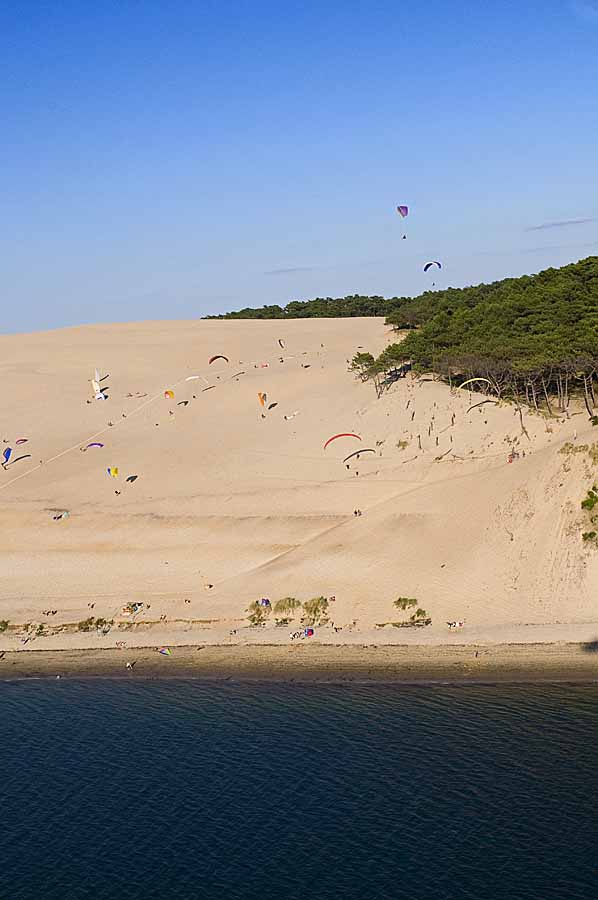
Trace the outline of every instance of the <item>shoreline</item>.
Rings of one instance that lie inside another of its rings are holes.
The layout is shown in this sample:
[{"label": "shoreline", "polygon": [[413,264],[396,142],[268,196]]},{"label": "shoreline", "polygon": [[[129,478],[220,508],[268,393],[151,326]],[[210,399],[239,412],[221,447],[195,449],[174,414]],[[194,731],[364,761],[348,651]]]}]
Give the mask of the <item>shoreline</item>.
[{"label": "shoreline", "polygon": [[0,681],[58,677],[152,679],[199,679],[209,681],[252,681],[345,683],[358,682],[414,684],[461,683],[598,682],[598,652],[580,643],[557,642],[553,643],[532,643],[439,645],[387,644],[380,645],[320,644],[287,646],[271,645],[240,645],[194,644],[173,646],[171,656],[161,656],[155,647],[81,649],[5,651],[0,661]]}]

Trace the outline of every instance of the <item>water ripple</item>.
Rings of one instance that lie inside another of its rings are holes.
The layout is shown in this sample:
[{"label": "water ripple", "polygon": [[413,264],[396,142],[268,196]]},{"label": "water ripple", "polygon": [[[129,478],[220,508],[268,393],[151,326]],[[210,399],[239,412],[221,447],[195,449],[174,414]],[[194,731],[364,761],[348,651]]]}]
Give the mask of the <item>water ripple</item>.
[{"label": "water ripple", "polygon": [[596,802],[598,779],[594,748],[598,729],[598,686],[364,686],[110,682],[65,681],[0,683],[0,771],[2,775],[1,900],[50,900],[224,897],[230,900],[405,898],[412,900],[503,900],[585,900],[595,895]]}]

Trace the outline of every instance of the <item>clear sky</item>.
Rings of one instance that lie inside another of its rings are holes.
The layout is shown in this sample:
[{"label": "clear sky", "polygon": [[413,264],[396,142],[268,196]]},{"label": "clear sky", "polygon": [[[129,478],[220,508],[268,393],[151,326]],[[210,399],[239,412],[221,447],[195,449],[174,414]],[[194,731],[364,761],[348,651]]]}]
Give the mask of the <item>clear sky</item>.
[{"label": "clear sky", "polygon": [[[24,331],[87,322],[196,317],[242,306],[353,293],[414,294],[430,285],[420,266],[428,259],[442,259],[445,268],[435,284],[458,286],[556,266],[598,252],[598,0],[432,0],[426,3],[400,3],[395,0],[253,0],[100,0],[96,2],[5,0],[0,6],[0,285],[3,304],[1,331]],[[397,204],[409,204],[412,213],[404,226],[394,210]]]}]

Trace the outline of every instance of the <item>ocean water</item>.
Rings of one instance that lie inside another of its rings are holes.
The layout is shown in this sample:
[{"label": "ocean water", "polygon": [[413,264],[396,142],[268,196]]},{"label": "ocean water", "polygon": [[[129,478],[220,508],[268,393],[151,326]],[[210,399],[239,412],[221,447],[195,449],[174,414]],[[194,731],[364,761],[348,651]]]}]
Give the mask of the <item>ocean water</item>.
[{"label": "ocean water", "polygon": [[62,681],[0,682],[0,899],[5,900],[105,900],[202,898],[328,900],[346,898],[408,898],[412,900],[528,900],[592,898],[598,897],[598,686],[420,686],[203,683],[199,681]]}]

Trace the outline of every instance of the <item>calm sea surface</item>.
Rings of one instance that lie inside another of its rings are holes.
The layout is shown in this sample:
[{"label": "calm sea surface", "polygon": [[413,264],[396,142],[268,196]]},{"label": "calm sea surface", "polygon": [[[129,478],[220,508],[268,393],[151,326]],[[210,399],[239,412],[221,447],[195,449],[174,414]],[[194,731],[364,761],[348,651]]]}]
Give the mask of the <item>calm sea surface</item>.
[{"label": "calm sea surface", "polygon": [[594,898],[598,897],[598,686],[351,686],[118,681],[89,682],[67,680],[0,683],[0,899],[5,900],[101,900],[207,898],[327,900],[384,898],[418,900]]}]

